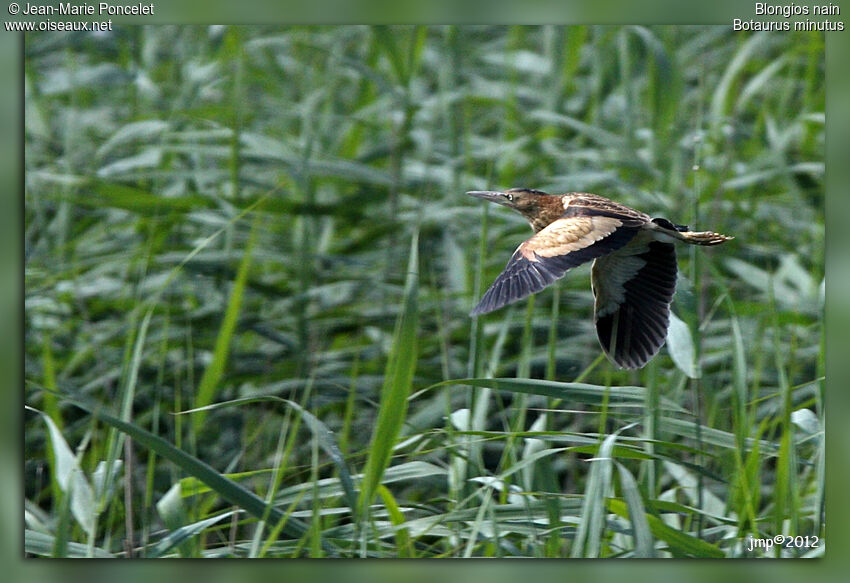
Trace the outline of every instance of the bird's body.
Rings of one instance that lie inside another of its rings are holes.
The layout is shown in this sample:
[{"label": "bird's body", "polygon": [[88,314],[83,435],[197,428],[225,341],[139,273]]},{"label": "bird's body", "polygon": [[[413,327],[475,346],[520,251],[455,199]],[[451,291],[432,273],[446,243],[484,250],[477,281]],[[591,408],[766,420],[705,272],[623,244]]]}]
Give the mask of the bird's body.
[{"label": "bird's body", "polygon": [[505,268],[472,311],[472,315],[485,314],[537,292],[560,278],[570,269],[593,259],[591,282],[595,301],[594,318],[599,339],[604,351],[615,364],[624,368],[640,368],[656,354],[665,341],[669,319],[669,307],[675,291],[677,268],[674,242],[678,240],[697,245],[716,245],[733,238],[712,232],[694,232],[661,218],[653,219],[646,214],[598,195],[583,193],[552,195],[533,189],[513,189],[506,191],[472,191],[467,194],[513,208],[527,219],[535,234],[518,247]]}]

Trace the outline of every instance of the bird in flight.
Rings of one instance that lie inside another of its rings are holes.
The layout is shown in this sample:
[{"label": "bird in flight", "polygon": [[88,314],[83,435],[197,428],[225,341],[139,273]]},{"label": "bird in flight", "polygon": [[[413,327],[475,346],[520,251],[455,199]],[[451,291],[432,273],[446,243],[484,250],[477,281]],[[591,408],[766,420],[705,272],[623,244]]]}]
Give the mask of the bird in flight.
[{"label": "bird in flight", "polygon": [[599,341],[607,357],[620,368],[634,369],[642,367],[659,351],[667,336],[670,306],[675,292],[677,267],[674,243],[680,241],[691,244],[710,246],[720,244],[734,238],[710,231],[696,232],[662,218],[656,218],[598,195],[583,193],[552,195],[535,189],[515,188],[505,191],[469,191],[468,195],[497,203],[517,211],[527,219],[535,233],[518,247],[504,269],[471,312],[472,316],[489,313],[541,290],[563,276],[570,269],[593,259],[591,285],[595,300],[594,319]]}]

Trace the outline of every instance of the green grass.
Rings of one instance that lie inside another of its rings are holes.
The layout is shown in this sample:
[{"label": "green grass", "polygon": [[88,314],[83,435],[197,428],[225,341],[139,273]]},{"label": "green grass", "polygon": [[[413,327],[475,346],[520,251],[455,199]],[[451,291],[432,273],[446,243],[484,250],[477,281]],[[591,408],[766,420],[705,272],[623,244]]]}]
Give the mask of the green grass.
[{"label": "green grass", "polygon": [[[743,557],[751,537],[824,536],[823,284],[824,276],[824,35],[733,35],[728,27],[166,27],[125,28],[109,36],[28,35],[26,46],[26,290],[25,549],[29,556],[253,557]],[[530,230],[517,216],[462,195],[467,190],[513,186],[597,193],[675,221],[736,236],[719,249],[681,249],[675,323],[666,348],[641,371],[618,371],[604,359],[592,328],[589,272],[584,266],[528,301],[477,319],[467,313]],[[820,556],[819,549],[775,548],[770,556]]]}]

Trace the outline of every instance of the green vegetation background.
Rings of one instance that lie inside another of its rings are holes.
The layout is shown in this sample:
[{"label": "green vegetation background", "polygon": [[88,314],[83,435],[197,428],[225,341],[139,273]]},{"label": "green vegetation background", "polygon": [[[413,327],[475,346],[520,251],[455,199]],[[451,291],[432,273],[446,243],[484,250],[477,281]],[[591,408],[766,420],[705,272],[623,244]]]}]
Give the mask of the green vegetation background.
[{"label": "green vegetation background", "polygon": [[[25,419],[26,552],[43,556],[207,556],[533,556],[779,556],[779,551],[747,553],[748,537],[819,536],[818,548],[785,548],[781,556],[818,556],[823,550],[824,35],[735,35],[726,27],[188,27],[130,27],[108,36],[30,35],[26,45],[25,347],[28,413]],[[593,330],[587,268],[578,269],[533,300],[474,321],[467,312],[529,230],[519,218],[463,196],[464,190],[518,186],[595,192],[678,222],[735,235],[737,240],[718,249],[680,249],[681,278],[673,310],[681,320],[662,353],[642,372],[617,371],[602,358]]]}]

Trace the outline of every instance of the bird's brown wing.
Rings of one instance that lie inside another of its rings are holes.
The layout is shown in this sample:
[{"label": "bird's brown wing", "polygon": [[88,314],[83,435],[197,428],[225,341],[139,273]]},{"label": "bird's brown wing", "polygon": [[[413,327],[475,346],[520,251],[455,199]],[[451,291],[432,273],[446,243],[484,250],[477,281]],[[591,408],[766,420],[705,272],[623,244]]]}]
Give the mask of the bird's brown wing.
[{"label": "bird's brown wing", "polygon": [[614,201],[598,195],[587,193],[574,193],[570,197],[565,210],[565,216],[607,216],[620,219],[626,224],[642,224],[650,222],[651,216]]},{"label": "bird's brown wing", "polygon": [[603,349],[610,359],[620,367],[632,369],[644,366],[658,351],[666,339],[669,322],[669,307],[675,292],[677,268],[674,244],[651,239],[652,235],[645,231],[626,246],[615,252],[595,260],[592,269],[592,286],[595,299],[595,320],[598,337]]},{"label": "bird's brown wing", "polygon": [[620,249],[634,237],[642,223],[632,218],[588,213],[578,214],[566,212],[563,217],[550,224],[519,246],[502,272],[486,292],[470,315],[476,315],[488,313],[539,291],[564,275],[566,271],[581,264]]}]

